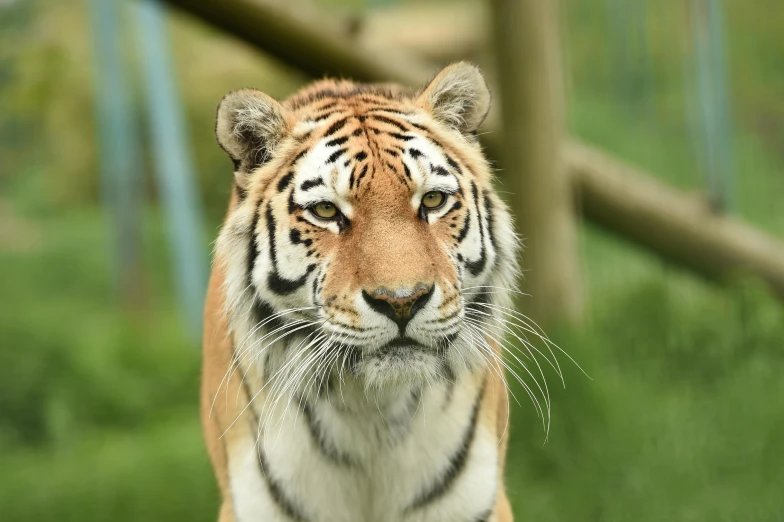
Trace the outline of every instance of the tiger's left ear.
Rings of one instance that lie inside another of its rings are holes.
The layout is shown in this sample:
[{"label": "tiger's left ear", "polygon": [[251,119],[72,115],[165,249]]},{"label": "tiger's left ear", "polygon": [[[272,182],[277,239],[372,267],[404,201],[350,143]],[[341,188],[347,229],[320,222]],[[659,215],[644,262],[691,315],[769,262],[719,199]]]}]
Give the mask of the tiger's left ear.
[{"label": "tiger's left ear", "polygon": [[273,155],[278,145],[289,132],[289,114],[283,106],[271,97],[259,91],[251,89],[243,89],[229,92],[221,101],[218,107],[216,126],[216,135],[218,142],[234,162],[236,171],[248,174],[269,160]]},{"label": "tiger's left ear", "polygon": [[466,62],[458,62],[443,69],[420,93],[417,99],[417,104],[430,112],[439,121],[465,134],[476,131],[489,112],[491,96],[483,75],[477,67]]}]

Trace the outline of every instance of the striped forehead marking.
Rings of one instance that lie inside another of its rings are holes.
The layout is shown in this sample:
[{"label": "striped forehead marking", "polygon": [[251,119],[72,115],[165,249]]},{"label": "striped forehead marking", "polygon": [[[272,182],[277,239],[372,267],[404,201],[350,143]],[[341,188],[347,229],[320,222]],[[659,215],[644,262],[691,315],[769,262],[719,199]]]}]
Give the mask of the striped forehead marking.
[{"label": "striped forehead marking", "polygon": [[296,155],[294,160],[299,192],[295,198],[299,204],[304,205],[316,198],[327,199],[336,203],[347,216],[351,213],[349,195],[362,187],[364,183],[375,178],[378,170],[385,171],[415,192],[428,187],[458,191],[460,187],[456,177],[461,171],[456,162],[428,136],[424,135],[415,127],[406,128],[399,122],[386,116],[362,118],[341,115],[332,121],[325,121],[320,124],[327,129],[316,141]]}]

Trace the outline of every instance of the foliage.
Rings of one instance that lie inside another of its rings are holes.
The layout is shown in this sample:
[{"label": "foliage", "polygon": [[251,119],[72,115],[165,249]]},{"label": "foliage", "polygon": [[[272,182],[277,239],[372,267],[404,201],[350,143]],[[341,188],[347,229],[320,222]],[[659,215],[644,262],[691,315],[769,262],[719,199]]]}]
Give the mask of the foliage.
[{"label": "foliage", "polygon": [[[5,303],[0,319],[4,348],[0,353],[0,439],[15,445],[67,444],[78,440],[83,430],[98,428],[129,428],[166,414],[169,401],[174,409],[193,402],[197,395],[198,349],[181,336],[182,327],[167,296],[148,296],[154,308],[125,314],[114,300],[106,254],[109,250],[95,211],[56,220],[44,220],[34,223],[38,239],[25,251],[0,253],[0,279]],[[159,289],[167,288],[162,274]],[[150,267],[166,265],[158,261]]]},{"label": "foliage", "polygon": [[527,404],[515,412],[507,473],[515,511],[521,520],[682,521],[734,520],[755,521],[775,520],[784,509],[780,491],[784,481],[784,428],[780,412],[784,406],[784,384],[779,377],[784,369],[784,308],[754,282],[738,282],[727,293],[700,287],[683,275],[669,272],[626,289],[624,297],[600,307],[589,330],[560,335],[561,342],[586,369],[591,381],[566,362],[566,388],[553,390],[553,425],[547,443]]}]

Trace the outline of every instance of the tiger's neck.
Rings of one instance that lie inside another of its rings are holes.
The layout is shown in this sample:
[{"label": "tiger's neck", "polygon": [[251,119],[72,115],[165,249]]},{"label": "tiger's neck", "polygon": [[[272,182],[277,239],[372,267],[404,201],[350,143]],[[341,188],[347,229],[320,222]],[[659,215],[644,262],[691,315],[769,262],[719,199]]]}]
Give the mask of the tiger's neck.
[{"label": "tiger's neck", "polygon": [[486,380],[484,376],[466,372],[428,385],[408,384],[380,391],[365,389],[362,382],[350,376],[330,380],[329,384],[296,390],[281,397],[265,388],[264,375],[270,376],[261,362],[258,368],[245,368],[245,391],[254,400],[250,403],[245,442],[237,445],[230,475],[238,520],[325,520],[323,513],[333,513],[342,521],[456,520],[465,518],[465,513],[475,513],[478,521],[492,507],[498,482],[497,435],[482,424]]}]

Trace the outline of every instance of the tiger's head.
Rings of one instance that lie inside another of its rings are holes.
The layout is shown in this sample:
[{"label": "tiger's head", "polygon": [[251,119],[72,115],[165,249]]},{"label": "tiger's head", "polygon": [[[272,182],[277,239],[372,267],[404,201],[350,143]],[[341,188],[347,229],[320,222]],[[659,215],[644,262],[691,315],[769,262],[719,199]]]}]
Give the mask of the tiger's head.
[{"label": "tiger's head", "polygon": [[342,81],[320,80],[282,103],[256,90],[231,91],[219,104],[216,130],[219,143],[235,163],[235,192],[216,247],[216,260],[225,266],[225,303],[239,354],[299,372],[339,369],[374,387],[420,382],[484,366],[488,358],[476,324],[494,311],[475,306],[491,302],[504,307],[517,273],[517,240],[509,213],[491,185],[491,170],[474,135],[489,110],[490,94],[480,71],[470,64],[456,63],[441,71],[423,90],[410,92],[393,85],[365,85]]}]

